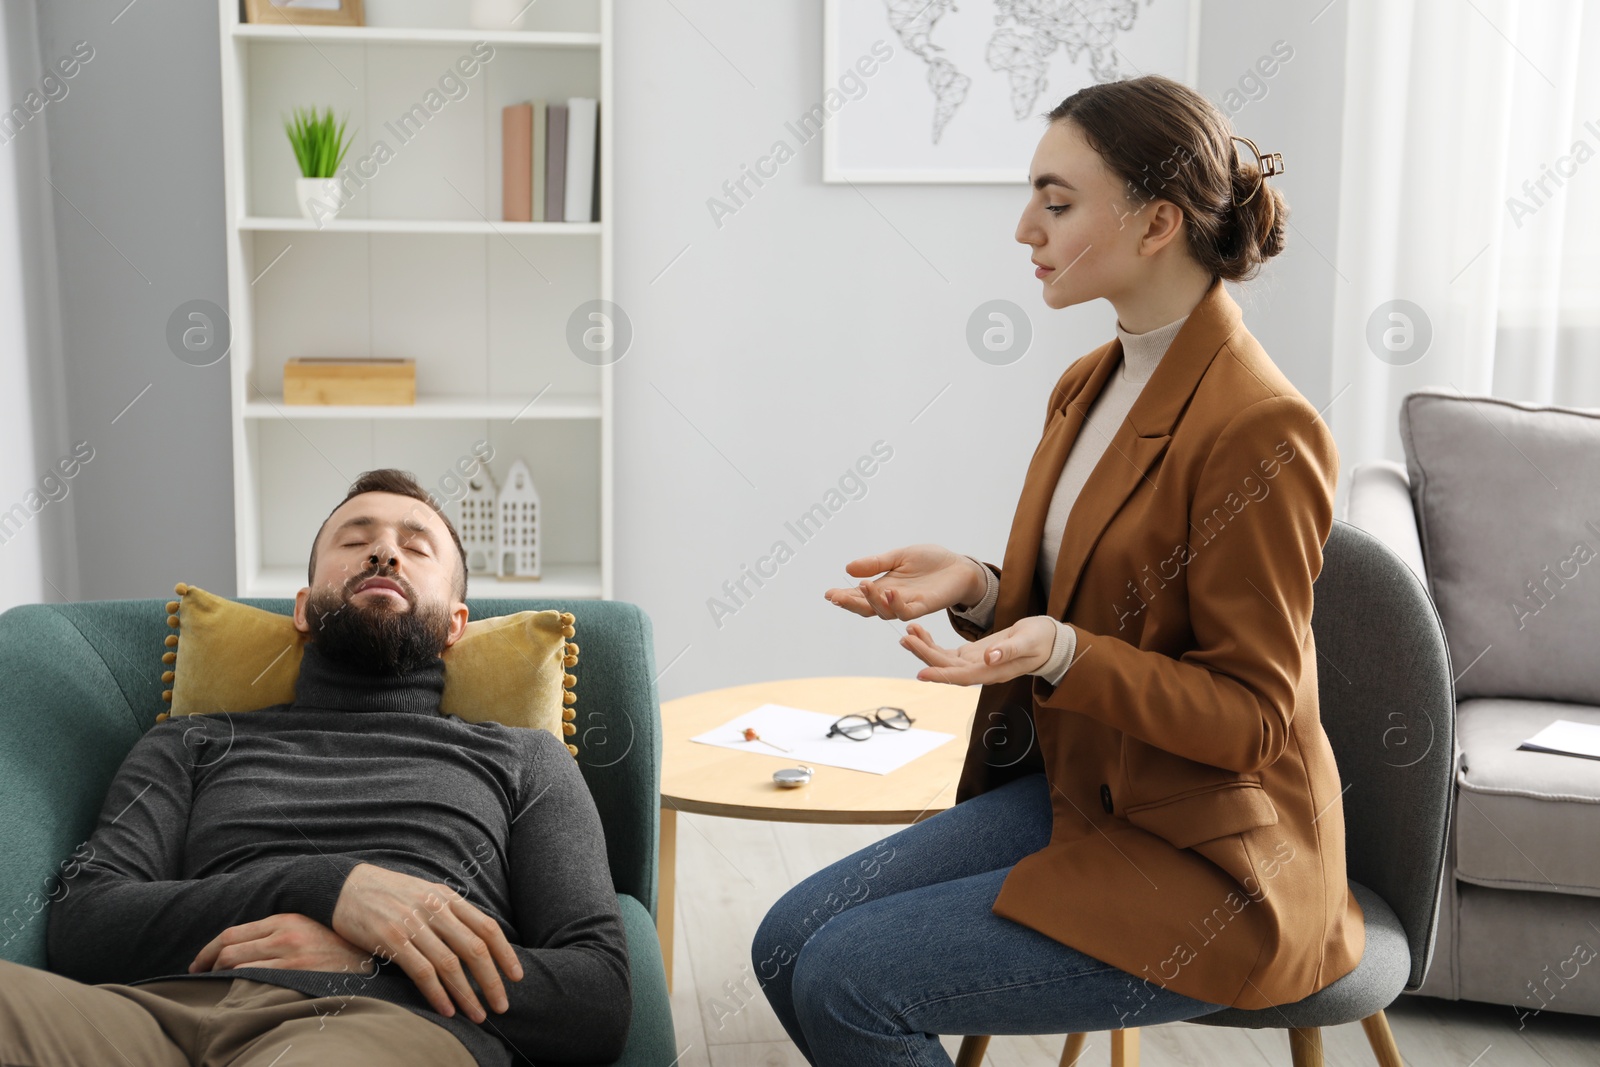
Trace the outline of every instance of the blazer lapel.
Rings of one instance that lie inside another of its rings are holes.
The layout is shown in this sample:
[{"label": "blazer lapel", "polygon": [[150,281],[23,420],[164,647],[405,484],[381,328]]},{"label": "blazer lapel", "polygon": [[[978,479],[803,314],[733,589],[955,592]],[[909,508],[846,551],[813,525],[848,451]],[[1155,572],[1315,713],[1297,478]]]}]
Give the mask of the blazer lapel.
[{"label": "blazer lapel", "polygon": [[1102,534],[1128,497],[1141,482],[1150,478],[1149,471],[1166,449],[1170,435],[1139,436],[1126,420],[1113,436],[1098,464],[1091,473],[1069,513],[1058,554],[1046,611],[1054,618],[1062,618],[1087,558]]},{"label": "blazer lapel", "polygon": [[1114,339],[1102,352],[1082,385],[1053,412],[1027,471],[1003,561],[992,630],[998,630],[1009,626],[1028,613],[1046,513],[1069,451],[1083,425],[1087,410],[1122,357],[1120,340]]},{"label": "blazer lapel", "polygon": [[[1146,478],[1169,444],[1171,432],[1217,352],[1242,324],[1240,310],[1219,278],[1193,309],[1084,485],[1069,514],[1047,598],[1047,612],[1054,618],[1063,618],[1085,564],[1097,541],[1135,488]],[[1084,382],[1052,416],[1029,467],[1005,553],[993,629],[1012,625],[1029,610],[1045,518],[1067,457],[1084,424],[1088,410],[1122,360],[1120,338],[1106,345]]]}]

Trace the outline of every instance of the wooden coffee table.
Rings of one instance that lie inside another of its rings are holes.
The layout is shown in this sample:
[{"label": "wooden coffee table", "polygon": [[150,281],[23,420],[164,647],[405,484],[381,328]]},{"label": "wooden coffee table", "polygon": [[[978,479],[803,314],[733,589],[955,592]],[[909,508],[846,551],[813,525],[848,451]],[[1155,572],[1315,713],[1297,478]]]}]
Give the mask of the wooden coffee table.
[{"label": "wooden coffee table", "polygon": [[[952,807],[980,688],[887,677],[821,677],[765,682],[710,691],[668,701],[661,706],[663,739],[659,865],[658,930],[670,992],[673,954],[677,812],[735,818],[789,822],[848,824],[911,824]],[[793,789],[780,788],[770,779],[774,770],[797,765],[797,760],[756,742],[746,751],[696,743],[688,740],[768,702],[841,717],[886,705],[904,708],[918,728],[953,734],[954,739],[887,775],[816,765],[810,783]]]}]

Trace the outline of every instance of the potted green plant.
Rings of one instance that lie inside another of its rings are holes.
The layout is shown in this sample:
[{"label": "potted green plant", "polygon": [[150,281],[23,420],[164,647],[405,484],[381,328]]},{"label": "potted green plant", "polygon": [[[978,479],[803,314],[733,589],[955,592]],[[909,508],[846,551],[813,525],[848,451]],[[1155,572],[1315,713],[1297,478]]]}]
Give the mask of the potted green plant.
[{"label": "potted green plant", "polygon": [[353,133],[346,139],[344,119],[336,120],[331,107],[319,114],[315,108],[296,108],[283,123],[302,176],[296,183],[296,197],[305,218],[316,220],[336,215],[345,204],[335,176],[353,140]]}]

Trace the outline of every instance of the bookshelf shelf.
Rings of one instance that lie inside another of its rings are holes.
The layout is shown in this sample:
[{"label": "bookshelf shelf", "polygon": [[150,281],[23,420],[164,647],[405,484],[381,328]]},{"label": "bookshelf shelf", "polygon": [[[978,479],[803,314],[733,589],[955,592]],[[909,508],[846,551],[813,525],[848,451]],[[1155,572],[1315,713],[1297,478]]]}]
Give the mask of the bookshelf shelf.
[{"label": "bookshelf shelf", "polygon": [[[509,598],[599,598],[601,589],[600,570],[596,564],[544,562],[540,579],[504,579],[483,575],[469,575],[468,592],[470,598],[504,597]],[[250,595],[260,597],[291,597],[306,584],[305,567],[275,566],[262,568],[249,583]]]},{"label": "bookshelf shelf", "polygon": [[274,232],[437,234],[530,236],[594,236],[604,233],[601,222],[510,222],[497,220],[403,219],[375,218],[336,218],[317,221],[296,217],[246,217],[238,222],[239,229],[247,231]]},{"label": "bookshelf shelf", "polygon": [[559,420],[599,419],[603,415],[599,397],[546,394],[513,399],[431,396],[418,398],[415,405],[286,405],[280,395],[259,396],[245,405],[244,418],[251,419],[294,421],[304,419],[348,420],[367,419],[405,420],[477,420],[519,422],[532,419]]},{"label": "bookshelf shelf", "polygon": [[470,44],[481,41],[498,46],[544,48],[598,49],[602,47],[602,35],[597,33],[550,31],[497,31],[443,28],[287,26],[251,24],[240,24],[232,27],[231,34],[236,40],[317,44]]},{"label": "bookshelf shelf", "polygon": [[[488,467],[500,484],[518,459],[526,461],[543,498],[543,578],[534,582],[472,576],[473,597],[606,598],[613,596],[613,368],[573,354],[571,324],[594,300],[612,300],[613,0],[543,0],[525,13],[528,30],[486,31],[466,28],[466,3],[367,3],[367,19],[385,24],[351,27],[243,24],[238,0],[220,0],[221,70],[237,596],[291,596],[303,585],[312,536],[359,472],[389,465],[408,470],[430,491],[455,484],[454,470],[485,441],[494,447]],[[513,103],[593,98],[600,108],[595,189],[599,222],[503,222],[502,111]],[[302,356],[404,357],[416,361],[418,399],[414,405],[285,405],[281,372],[287,359]],[[301,218],[294,188],[297,172],[282,119],[295,106],[332,107],[355,136],[340,177],[354,192],[337,218]],[[392,24],[453,20],[454,26]]]}]

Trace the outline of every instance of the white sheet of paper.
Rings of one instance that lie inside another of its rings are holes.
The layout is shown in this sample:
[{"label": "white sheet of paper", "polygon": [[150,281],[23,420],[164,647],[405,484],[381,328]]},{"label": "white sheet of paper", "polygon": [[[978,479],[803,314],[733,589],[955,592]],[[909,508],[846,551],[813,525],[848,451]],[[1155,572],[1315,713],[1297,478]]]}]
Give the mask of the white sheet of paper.
[{"label": "white sheet of paper", "polygon": [[1557,719],[1520,744],[1519,748],[1600,759],[1600,725]]},{"label": "white sheet of paper", "polygon": [[[700,743],[792,759],[795,763],[818,764],[885,775],[953,739],[955,735],[916,728],[900,731],[877,726],[870,741],[855,741],[842,736],[827,737],[827,731],[841,717],[775,704],[764,704],[690,740]],[[743,729],[753,727],[763,741],[744,741]],[[771,741],[790,751],[783,752],[763,742]]]}]

